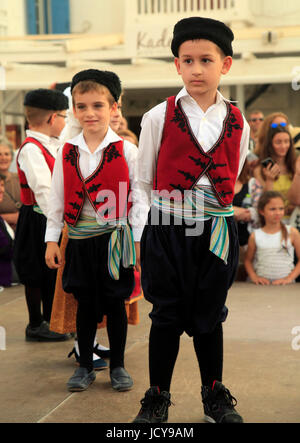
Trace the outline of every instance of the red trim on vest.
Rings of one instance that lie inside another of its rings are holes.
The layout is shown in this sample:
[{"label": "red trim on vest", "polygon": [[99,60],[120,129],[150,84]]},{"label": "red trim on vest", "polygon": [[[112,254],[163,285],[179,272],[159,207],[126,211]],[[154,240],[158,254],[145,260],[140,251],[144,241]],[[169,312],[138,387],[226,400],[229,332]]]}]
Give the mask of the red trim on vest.
[{"label": "red trim on vest", "polygon": [[232,203],[234,195],[234,186],[238,175],[240,152],[240,145],[244,123],[242,114],[239,109],[227,102],[227,113],[219,139],[209,151],[205,152],[191,130],[188,120],[179,102],[175,107],[175,96],[168,98],[165,122],[160,150],[158,156],[156,174],[153,188],[163,196],[164,191],[170,193],[175,190],[174,199],[179,200],[184,199],[184,191],[192,189],[203,175],[207,176],[214,190],[219,203],[223,206],[227,206]]},{"label": "red trim on vest", "polygon": [[25,174],[20,168],[18,161],[18,158],[22,149],[27,143],[31,143],[36,145],[41,151],[50,170],[51,174],[52,174],[55,162],[55,159],[51,153],[36,139],[32,137],[27,137],[22,144],[19,150],[16,161],[21,190],[20,191],[20,197],[23,204],[28,206],[36,204],[36,200],[33,192],[30,188]]},{"label": "red trim on vest", "polygon": [[130,188],[128,165],[123,153],[123,141],[112,143],[104,149],[102,159],[97,168],[92,175],[84,179],[81,173],[79,165],[79,152],[77,146],[68,143],[64,144],[63,153],[64,195],[65,204],[64,209],[64,219],[70,225],[75,226],[81,213],[84,203],[85,197],[87,197],[96,213],[100,214],[107,221],[123,218],[127,216],[132,203],[128,203]]}]

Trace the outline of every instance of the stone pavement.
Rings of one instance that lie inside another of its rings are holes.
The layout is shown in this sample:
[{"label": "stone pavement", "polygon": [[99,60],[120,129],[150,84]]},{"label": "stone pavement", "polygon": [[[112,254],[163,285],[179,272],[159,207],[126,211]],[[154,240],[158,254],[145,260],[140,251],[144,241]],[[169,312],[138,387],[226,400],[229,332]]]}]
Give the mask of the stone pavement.
[{"label": "stone pavement", "polygon": [[[150,322],[148,315],[151,306],[144,300],[139,302],[140,322],[139,326],[129,326],[126,356],[126,366],[134,380],[134,387],[131,391],[123,393],[114,392],[110,386],[108,370],[98,372],[96,381],[86,392],[71,393],[66,390],[66,382],[75,369],[75,361],[73,357],[68,360],[67,355],[73,346],[73,341],[58,343],[34,343],[25,341],[24,333],[27,322],[27,313],[22,285],[4,290],[0,295],[0,347],[4,340],[3,331],[7,332],[5,350],[0,350],[0,423],[130,423],[140,408],[139,402],[148,386],[148,362],[147,347]],[[283,287],[257,287],[248,283],[235,283],[228,296],[229,317],[224,326],[224,383],[238,399],[238,409],[246,423],[300,423],[300,344],[300,284]],[[203,423],[203,412],[200,395],[201,384],[191,339],[185,335],[181,338],[181,345],[172,383],[171,393],[174,406],[170,407],[169,423]],[[107,345],[106,329],[98,332],[100,342]]]}]

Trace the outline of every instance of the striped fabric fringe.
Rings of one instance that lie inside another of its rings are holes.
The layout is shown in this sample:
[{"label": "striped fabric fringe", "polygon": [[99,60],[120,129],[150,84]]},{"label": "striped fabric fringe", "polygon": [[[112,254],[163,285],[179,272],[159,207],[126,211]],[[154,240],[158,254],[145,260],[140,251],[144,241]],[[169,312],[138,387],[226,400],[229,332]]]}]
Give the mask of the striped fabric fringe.
[{"label": "striped fabric fringe", "polygon": [[210,251],[220,258],[227,264],[229,249],[229,237],[226,217],[231,217],[234,213],[232,205],[225,207],[221,207],[212,188],[208,186],[196,186],[193,190],[186,192],[186,196],[183,203],[172,200],[166,199],[160,196],[155,195],[153,199],[153,206],[157,208],[165,214],[170,214],[176,218],[183,219],[191,226],[191,221],[198,222],[204,222],[212,218],[212,222],[210,246]]},{"label": "striped fabric fringe", "polygon": [[68,235],[70,239],[85,239],[102,235],[107,233],[111,233],[110,239],[108,245],[108,268],[110,276],[115,280],[119,280],[120,263],[122,262],[123,267],[128,268],[135,265],[136,259],[134,241],[131,228],[128,224],[126,219],[115,221],[111,221],[108,223],[102,225],[98,223],[97,219],[86,216],[81,216],[76,225],[76,227],[68,225]]},{"label": "striped fabric fringe", "polygon": [[37,204],[33,206],[33,211],[42,215],[43,215],[43,213],[40,207],[39,207]]}]

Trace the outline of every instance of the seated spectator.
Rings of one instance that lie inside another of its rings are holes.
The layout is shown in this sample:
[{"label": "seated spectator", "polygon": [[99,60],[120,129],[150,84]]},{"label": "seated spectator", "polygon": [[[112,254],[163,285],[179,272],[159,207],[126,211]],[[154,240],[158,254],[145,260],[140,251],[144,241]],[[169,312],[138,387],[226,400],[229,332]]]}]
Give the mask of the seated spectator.
[{"label": "seated spectator", "polygon": [[134,144],[134,145],[138,147],[138,140],[137,136],[130,130],[128,129],[124,130],[126,129],[119,131],[118,130],[118,135],[122,138],[129,141]]},{"label": "seated spectator", "polygon": [[285,215],[284,220],[287,224],[295,206],[291,204],[288,198],[288,194],[291,188],[295,173],[296,156],[291,135],[286,126],[277,125],[271,124],[264,143],[261,147],[259,159],[260,159],[260,164],[254,169],[254,175],[258,189],[260,186],[260,192],[272,190],[280,192],[283,196],[285,203]]},{"label": "seated spectator", "polygon": [[295,172],[291,187],[287,195],[288,198],[291,203],[292,204],[296,206],[300,206],[300,156],[299,156],[296,162],[295,168]]},{"label": "seated spectator", "polygon": [[257,110],[253,110],[249,115],[248,121],[250,128],[250,142],[249,149],[251,153],[256,151],[255,150],[256,146],[258,137],[259,130],[264,120],[264,115],[261,111]]},{"label": "seated spectator", "polygon": [[5,221],[15,230],[18,219],[20,207],[21,207],[20,192],[20,186],[19,181],[18,174],[9,171],[13,158],[13,150],[8,140],[1,136],[0,139],[0,174],[4,176],[5,182],[5,190],[3,198],[0,204],[0,214]]},{"label": "seated spectator", "polygon": [[250,189],[249,185],[250,181],[250,165],[247,159],[235,186],[235,195],[233,201],[234,217],[237,223],[238,233],[240,248],[240,260],[236,280],[243,281],[246,279],[246,274],[243,263],[245,253],[247,248],[249,236],[252,231],[252,224],[257,221],[257,213],[256,209],[252,207],[253,203],[253,199],[250,193]]},{"label": "seated spectator", "polygon": [[[13,239],[14,235],[13,231],[5,220],[0,216],[0,286],[6,287],[11,286],[13,275],[12,259],[13,251]],[[0,204],[2,201],[4,196],[5,188],[4,189],[5,178],[0,174]]]},{"label": "seated spectator", "polygon": [[[258,285],[284,285],[294,283],[296,279],[300,274],[300,234],[295,228],[285,225],[282,221],[284,217],[284,200],[280,193],[273,191],[268,191],[263,193],[258,203],[258,210],[261,221],[261,228],[254,231],[251,235],[248,242],[248,246],[244,262],[245,268],[252,282]],[[294,263],[294,252],[298,260],[297,264]]]}]

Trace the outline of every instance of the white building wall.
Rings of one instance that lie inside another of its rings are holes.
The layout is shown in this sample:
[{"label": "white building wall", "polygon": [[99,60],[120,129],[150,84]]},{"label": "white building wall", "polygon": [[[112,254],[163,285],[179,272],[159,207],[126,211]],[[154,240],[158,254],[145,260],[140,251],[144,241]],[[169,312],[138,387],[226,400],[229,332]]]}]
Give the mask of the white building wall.
[{"label": "white building wall", "polygon": [[0,0],[0,36],[10,36],[17,37],[22,36],[26,34],[26,19],[25,0]]},{"label": "white building wall", "polygon": [[115,33],[122,33],[124,30],[124,18],[125,0],[70,0],[70,28],[72,33],[108,34]]}]

